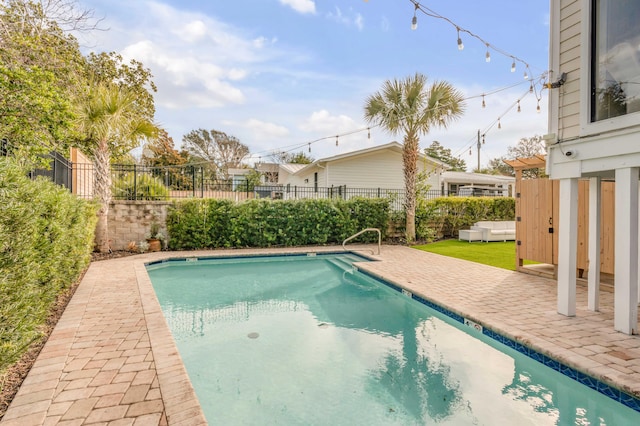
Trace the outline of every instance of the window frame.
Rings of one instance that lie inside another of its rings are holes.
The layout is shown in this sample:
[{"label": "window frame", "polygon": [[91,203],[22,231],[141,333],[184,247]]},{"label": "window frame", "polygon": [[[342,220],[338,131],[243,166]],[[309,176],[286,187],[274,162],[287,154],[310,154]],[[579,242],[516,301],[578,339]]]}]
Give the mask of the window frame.
[{"label": "window frame", "polygon": [[604,119],[597,121],[591,121],[592,111],[594,104],[591,94],[592,90],[592,78],[594,70],[596,66],[593,56],[593,43],[595,42],[594,17],[594,10],[595,0],[580,0],[582,13],[581,18],[581,46],[580,53],[581,57],[580,84],[580,136],[587,136],[626,128],[640,125],[640,111]]}]

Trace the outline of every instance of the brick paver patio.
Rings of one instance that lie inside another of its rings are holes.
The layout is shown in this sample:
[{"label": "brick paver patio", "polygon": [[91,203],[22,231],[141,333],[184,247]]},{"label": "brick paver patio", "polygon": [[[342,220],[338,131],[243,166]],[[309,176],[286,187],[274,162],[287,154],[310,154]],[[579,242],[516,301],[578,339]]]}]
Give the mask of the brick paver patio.
[{"label": "brick paver patio", "polygon": [[[145,270],[144,262],[165,258],[205,255],[232,255],[337,250],[327,247],[272,250],[237,250],[198,252],[155,253],[92,263],[65,312],[2,421],[2,425],[190,425],[207,424],[165,321]],[[613,331],[613,293],[602,289],[600,313],[586,310],[586,288],[579,285],[577,316],[570,318],[556,314],[556,281],[449,258],[400,246],[384,246],[378,262],[361,263],[358,267],[407,289],[487,327],[523,343],[566,364],[635,395],[640,397],[640,338]]]}]

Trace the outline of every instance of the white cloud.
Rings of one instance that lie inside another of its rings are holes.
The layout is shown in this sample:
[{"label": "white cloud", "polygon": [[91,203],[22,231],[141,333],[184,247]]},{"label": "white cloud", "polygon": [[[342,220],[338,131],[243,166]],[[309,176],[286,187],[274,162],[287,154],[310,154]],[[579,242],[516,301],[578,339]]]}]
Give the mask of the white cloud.
[{"label": "white cloud", "polygon": [[[364,18],[360,13],[356,13],[352,16],[347,16],[337,5],[334,12],[328,12],[326,15],[327,18],[345,26],[354,26],[360,31],[362,31],[364,27]],[[351,14],[354,10],[350,10]]]},{"label": "white cloud", "polygon": [[357,127],[356,122],[351,118],[345,115],[331,116],[328,110],[322,110],[313,112],[300,126],[300,129],[307,132],[323,132],[326,134],[339,133],[352,130]]},{"label": "white cloud", "polygon": [[286,127],[282,126],[272,123],[265,122],[255,119],[250,119],[243,124],[248,128],[255,134],[265,137],[269,138],[280,137],[284,137],[288,136],[290,132]]},{"label": "white cloud", "polygon": [[309,13],[314,14],[316,13],[315,2],[312,0],[280,0],[280,3],[284,5],[289,6],[296,11],[303,14]]}]

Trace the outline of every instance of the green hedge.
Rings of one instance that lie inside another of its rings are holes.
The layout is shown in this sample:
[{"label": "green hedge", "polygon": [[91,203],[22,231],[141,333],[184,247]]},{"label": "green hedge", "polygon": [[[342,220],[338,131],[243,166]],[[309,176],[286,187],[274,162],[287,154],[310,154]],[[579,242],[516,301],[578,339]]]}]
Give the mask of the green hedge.
[{"label": "green hedge", "polygon": [[33,181],[27,178],[26,172],[5,158],[0,158],[0,378],[6,368],[17,360],[30,344],[42,335],[42,327],[57,296],[65,289],[75,282],[90,260],[96,216],[95,206],[72,195],[68,191],[42,179]]},{"label": "green hedge", "polygon": [[419,202],[416,211],[416,228],[419,239],[429,240],[435,237],[456,237],[460,229],[468,229],[473,223],[483,220],[515,220],[515,199],[511,197],[442,197],[431,200]]},{"label": "green hedge", "polygon": [[[169,249],[176,250],[227,247],[262,247],[315,245],[340,243],[346,238],[367,227],[379,228],[384,235],[389,223],[389,201],[385,199],[374,199],[355,198],[348,200],[252,200],[238,204],[225,200],[188,200],[175,202],[170,208],[167,219],[167,228],[169,235]],[[357,241],[370,242],[377,241],[377,235],[368,234],[359,237]]]}]

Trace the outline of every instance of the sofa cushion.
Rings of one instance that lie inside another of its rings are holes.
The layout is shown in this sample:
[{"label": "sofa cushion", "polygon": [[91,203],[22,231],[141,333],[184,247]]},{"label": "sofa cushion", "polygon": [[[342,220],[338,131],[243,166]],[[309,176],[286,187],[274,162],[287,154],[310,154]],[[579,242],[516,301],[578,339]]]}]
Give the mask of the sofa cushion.
[{"label": "sofa cushion", "polygon": [[510,235],[515,233],[515,230],[505,229],[494,229],[489,232],[493,235]]}]

